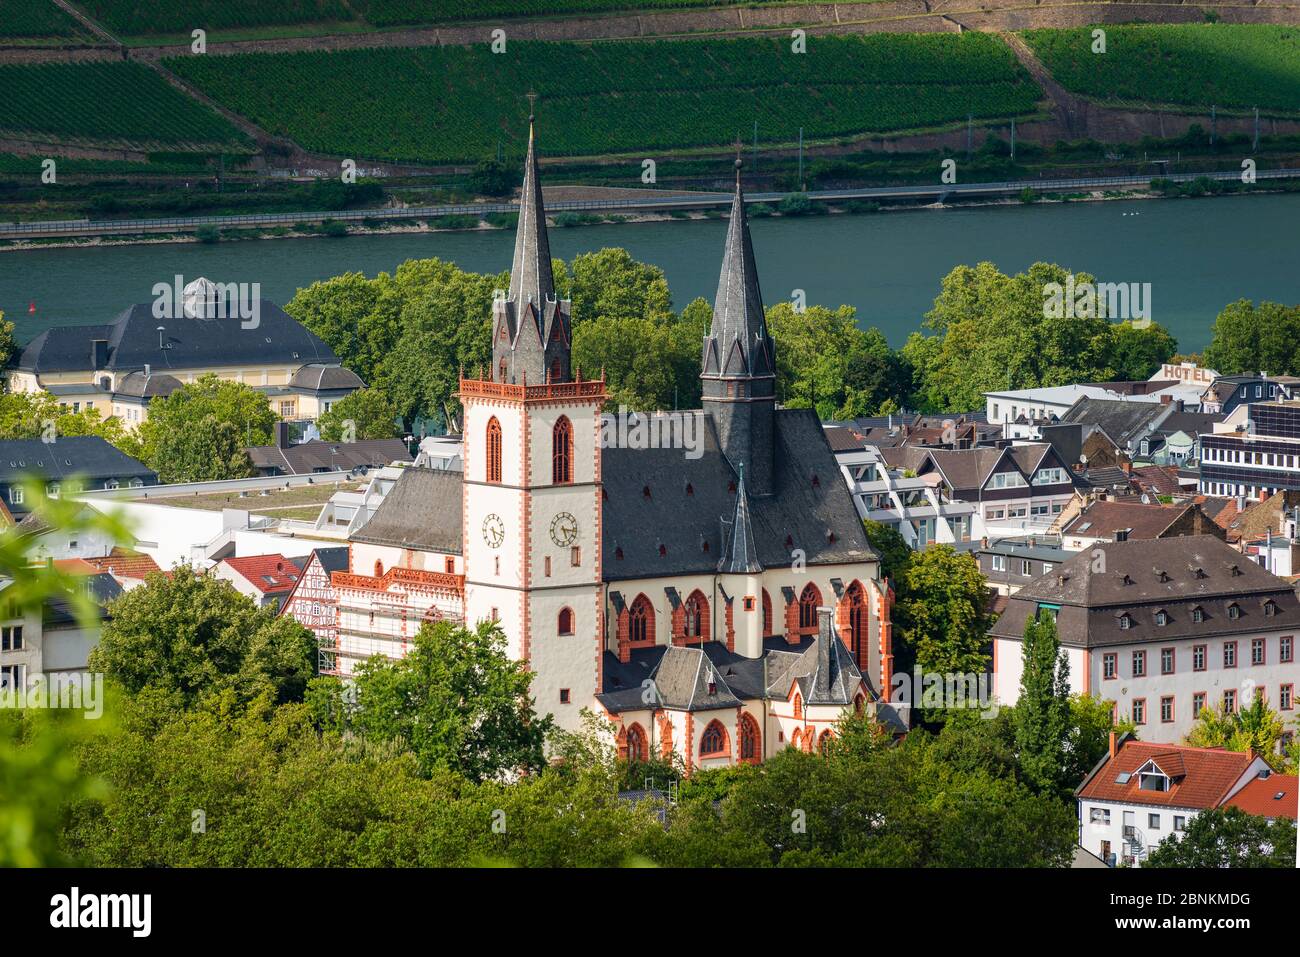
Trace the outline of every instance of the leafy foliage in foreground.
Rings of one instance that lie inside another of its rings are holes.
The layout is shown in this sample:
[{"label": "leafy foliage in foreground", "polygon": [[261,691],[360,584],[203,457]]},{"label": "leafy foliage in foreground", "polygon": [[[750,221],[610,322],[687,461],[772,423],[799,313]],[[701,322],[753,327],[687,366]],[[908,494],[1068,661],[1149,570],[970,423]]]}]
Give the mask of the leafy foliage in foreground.
[{"label": "leafy foliage in foreground", "polygon": [[1235,807],[1203,811],[1190,821],[1184,835],[1166,837],[1143,862],[1143,868],[1223,868],[1294,867],[1296,858],[1296,822],[1286,818],[1280,818],[1271,823],[1265,818],[1249,814]]},{"label": "leafy foliage in foreground", "polygon": [[307,148],[342,155],[403,161],[464,162],[495,154],[502,143],[512,155],[522,155],[526,141],[528,104],[520,92],[536,87],[548,117],[540,139],[544,153],[568,156],[727,145],[759,119],[759,137],[768,142],[793,142],[800,128],[812,139],[941,125],[974,118],[1002,118],[1032,113],[1042,93],[1000,38],[970,31],[963,34],[889,34],[813,37],[807,55],[791,54],[788,38],[659,41],[630,44],[595,44],[513,41],[499,54],[486,45],[169,58],[165,64],[229,108]]}]

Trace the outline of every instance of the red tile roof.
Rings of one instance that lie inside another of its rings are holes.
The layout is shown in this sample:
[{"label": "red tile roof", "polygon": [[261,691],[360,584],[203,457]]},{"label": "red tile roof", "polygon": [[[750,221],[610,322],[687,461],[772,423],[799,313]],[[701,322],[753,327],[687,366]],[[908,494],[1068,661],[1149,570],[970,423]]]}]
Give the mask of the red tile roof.
[{"label": "red tile roof", "polygon": [[1152,490],[1159,494],[1169,495],[1179,493],[1182,489],[1178,477],[1178,468],[1171,466],[1148,466],[1132,468],[1131,477],[1132,482],[1144,490]]},{"label": "red tile roof", "polygon": [[86,559],[87,563],[92,565],[99,570],[108,572],[119,578],[143,580],[147,574],[162,571],[156,561],[149,555],[137,553],[126,553],[115,549],[111,556]]},{"label": "red tile roof", "polygon": [[1248,813],[1271,818],[1285,817],[1295,820],[1297,816],[1297,776],[1272,774],[1267,778],[1255,778],[1223,805],[1237,807]]},{"label": "red tile roof", "polygon": [[229,567],[244,577],[261,592],[266,594],[291,591],[299,579],[301,571],[283,555],[277,554],[241,557],[223,559],[221,563]]},{"label": "red tile roof", "polygon": [[53,559],[53,566],[64,573],[76,575],[91,575],[98,574],[100,570],[82,558]]},{"label": "red tile roof", "polygon": [[[1255,758],[1249,754],[1229,751],[1130,741],[1123,742],[1115,757],[1107,759],[1079,790],[1078,796],[1083,799],[1094,799],[1155,806],[1207,809],[1219,806],[1230,788],[1238,781]],[[1170,789],[1166,791],[1140,790],[1136,771],[1151,760],[1171,777]],[[1131,777],[1125,784],[1118,783],[1118,777],[1126,771]]]}]

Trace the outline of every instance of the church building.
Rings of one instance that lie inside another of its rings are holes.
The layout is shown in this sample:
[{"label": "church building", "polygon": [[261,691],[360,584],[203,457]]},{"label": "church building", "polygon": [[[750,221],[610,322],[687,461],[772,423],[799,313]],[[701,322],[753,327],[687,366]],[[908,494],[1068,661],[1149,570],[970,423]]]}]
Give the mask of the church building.
[{"label": "church building", "polygon": [[458,384],[463,411],[463,474],[410,468],[351,543],[350,569],[333,573],[339,618],[330,652],[340,675],[374,652],[399,657],[424,620],[499,621],[513,655],[529,664],[536,710],[574,729],[585,707],[613,721],[624,756],[678,755],[688,769],[758,761],[786,746],[819,749],[847,708],[885,714],[891,675],[890,592],[815,412],[776,406],[776,346],[768,333],[740,182],[740,160],[710,332],[702,344],[703,409],[686,412],[699,427],[692,449],[620,442],[604,415],[605,383],[571,367],[572,304],[556,296],[534,137],[530,132],[510,286],[493,308],[491,368]]}]

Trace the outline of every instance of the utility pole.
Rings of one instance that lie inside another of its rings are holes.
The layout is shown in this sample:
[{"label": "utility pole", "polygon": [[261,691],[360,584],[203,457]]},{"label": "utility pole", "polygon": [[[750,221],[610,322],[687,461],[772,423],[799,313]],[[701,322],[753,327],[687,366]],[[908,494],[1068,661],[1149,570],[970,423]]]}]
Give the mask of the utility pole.
[{"label": "utility pole", "polygon": [[801,191],[806,191],[806,186],[803,175],[803,128],[799,127],[798,152],[798,179]]},{"label": "utility pole", "polygon": [[1010,156],[1013,162],[1015,158],[1016,136],[1016,126],[1014,118],[1011,120],[1010,133]]}]

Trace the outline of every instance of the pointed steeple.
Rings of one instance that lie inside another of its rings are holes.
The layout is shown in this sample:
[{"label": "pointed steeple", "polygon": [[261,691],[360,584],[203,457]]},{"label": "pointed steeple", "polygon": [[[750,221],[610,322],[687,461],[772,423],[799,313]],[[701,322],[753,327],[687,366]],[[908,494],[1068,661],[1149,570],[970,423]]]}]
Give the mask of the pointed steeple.
[{"label": "pointed steeple", "polygon": [[757,557],[747,492],[745,485],[743,464],[739,470],[739,479],[736,496],[736,507],[728,541],[718,567],[719,572],[738,574],[748,574],[760,572],[764,569]]},{"label": "pointed steeple", "polygon": [[556,299],[544,204],[537,160],[534,116],[530,113],[528,143],[510,283],[506,296],[495,301],[493,308],[493,355],[492,380],[503,383],[540,385],[550,382],[568,382],[571,377],[570,326],[571,301]]},{"label": "pointed steeple", "polygon": [[745,466],[749,471],[749,487],[753,495],[766,496],[774,492],[775,398],[775,346],[768,333],[746,213],[741,178],[742,161],[738,156],[735,162],[736,180],[723,260],[710,331],[704,340],[702,366],[702,406],[713,417],[723,454],[736,469]]},{"label": "pointed steeple", "polygon": [[543,199],[536,155],[534,116],[529,116],[529,135],[512,268],[509,298],[519,303],[532,302],[539,306],[554,298],[554,283]]},{"label": "pointed steeple", "polygon": [[736,180],[719,282],[714,304],[712,325],[705,349],[703,374],[727,377],[758,377],[774,374],[774,350],[767,329],[758,276],[747,219],[741,176],[742,160],[735,161]]}]

